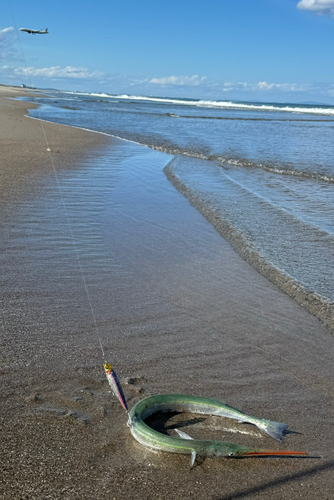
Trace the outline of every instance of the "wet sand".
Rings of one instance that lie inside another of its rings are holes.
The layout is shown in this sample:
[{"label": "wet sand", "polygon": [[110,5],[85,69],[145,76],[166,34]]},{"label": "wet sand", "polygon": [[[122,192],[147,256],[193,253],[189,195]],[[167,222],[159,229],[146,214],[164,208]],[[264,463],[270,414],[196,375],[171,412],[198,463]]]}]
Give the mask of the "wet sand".
[{"label": "wet sand", "polygon": [[26,193],[31,195],[36,188],[36,179],[43,175],[49,175],[52,168],[50,157],[50,152],[57,168],[69,168],[80,152],[92,148],[97,148],[107,141],[102,134],[94,134],[58,126],[44,122],[33,123],[32,119],[25,117],[28,106],[26,102],[17,101],[9,98],[15,98],[19,96],[32,96],[32,101],[29,105],[30,109],[37,108],[33,101],[33,94],[20,88],[0,86],[1,112],[0,130],[1,146],[0,197],[3,202]]},{"label": "wet sand", "polygon": [[[98,499],[181,498],[237,499],[242,498],[333,498],[334,477],[333,426],[333,368],[334,338],[322,324],[250,267],[194,208],[174,188],[161,172],[171,157],[132,144],[64,126],[45,124],[46,137],[59,178],[59,191],[39,121],[23,117],[28,104],[4,99],[8,89],[0,89],[0,131],[6,147],[1,150],[2,317],[1,334],[1,462],[0,497],[5,499],[34,498]],[[192,415],[159,415],[153,424],[172,434],[176,424],[193,437],[214,438],[263,448],[304,450],[311,453],[308,459],[198,459],[193,470],[189,471],[190,457],[147,450],[133,440],[126,424],[126,413],[110,393],[103,371],[99,335],[107,358],[114,365],[122,382],[130,406],[148,394],[176,392],[216,397],[252,415],[288,423],[290,431],[280,445],[251,426],[215,417],[195,419]],[[96,321],[95,325],[83,282],[84,277]],[[73,247],[74,238],[83,272],[82,276]]]}]

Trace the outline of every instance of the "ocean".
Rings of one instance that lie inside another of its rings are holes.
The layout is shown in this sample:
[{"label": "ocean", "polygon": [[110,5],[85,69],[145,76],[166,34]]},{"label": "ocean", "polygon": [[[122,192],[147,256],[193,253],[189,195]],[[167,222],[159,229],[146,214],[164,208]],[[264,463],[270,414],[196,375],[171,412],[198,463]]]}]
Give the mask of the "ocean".
[{"label": "ocean", "polygon": [[[54,91],[46,91],[35,100],[39,105],[38,109],[29,111],[31,117],[97,131],[130,141],[167,154],[164,172],[173,185],[202,213],[224,238],[228,240],[239,254],[262,274],[334,330],[334,106],[313,104],[252,103],[83,93]],[[140,176],[140,164],[136,175]]]}]

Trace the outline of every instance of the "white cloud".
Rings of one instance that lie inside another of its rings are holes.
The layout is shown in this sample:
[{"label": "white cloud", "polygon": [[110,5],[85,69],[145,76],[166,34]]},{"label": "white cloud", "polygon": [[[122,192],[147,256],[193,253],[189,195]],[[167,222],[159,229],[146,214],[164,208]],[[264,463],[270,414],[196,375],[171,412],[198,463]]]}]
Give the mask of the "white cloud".
[{"label": "white cloud", "polygon": [[58,88],[70,88],[73,84],[76,88],[81,85],[93,85],[106,83],[105,75],[99,71],[91,71],[87,68],[83,67],[74,67],[70,66],[64,67],[57,66],[44,68],[26,67],[16,67],[6,64],[1,66],[0,67],[0,81],[7,84],[16,85],[20,84],[23,82],[31,86],[43,87],[52,85]]},{"label": "white cloud", "polygon": [[301,0],[297,5],[298,8],[312,11],[318,14],[325,15],[334,15],[334,0]]},{"label": "white cloud", "polygon": [[294,84],[294,83],[290,84],[282,83],[284,84],[277,83],[279,84],[273,83],[268,83],[264,81],[265,82],[259,82],[256,87],[260,90],[281,90],[287,92],[305,91],[307,86],[303,85]]},{"label": "white cloud", "polygon": [[57,78],[65,78],[88,79],[98,79],[103,77],[103,73],[98,71],[91,71],[87,68],[83,67],[77,67],[67,66],[63,68],[59,66],[54,66],[46,68],[23,67],[17,68],[12,71],[18,76],[34,77]]},{"label": "white cloud", "polygon": [[16,54],[16,48],[15,29],[12,27],[8,27],[0,30],[0,61],[9,60],[14,58]]},{"label": "white cloud", "polygon": [[302,85],[291,83],[269,83],[265,81],[262,81],[257,83],[235,82],[225,82],[223,85],[223,92],[240,91],[272,91],[276,90],[284,92],[291,92],[304,91],[308,90],[309,86],[307,85]]},{"label": "white cloud", "polygon": [[225,82],[223,85],[223,91],[225,92],[236,91],[251,90],[255,88],[257,84],[249,84],[245,82]]},{"label": "white cloud", "polygon": [[4,30],[0,30],[0,34],[8,33],[11,32],[15,31],[13,27],[9,27],[7,28],[2,29]]},{"label": "white cloud", "polygon": [[161,85],[176,85],[180,86],[187,85],[197,86],[202,84],[206,82],[208,78],[204,77],[199,77],[198,75],[194,75],[192,76],[172,76],[157,78],[153,78],[148,82],[151,83]]},{"label": "white cloud", "polygon": [[264,80],[250,83],[243,81],[214,80],[196,75],[190,76],[170,76],[164,77],[138,76],[119,74],[108,74],[82,67],[66,66],[67,67],[56,66],[41,68],[31,67],[27,68],[15,66],[6,61],[0,61],[0,80],[3,84],[16,85],[24,83],[33,86],[42,87],[55,87],[60,89],[89,91],[102,93],[107,92],[115,94],[144,95],[190,97],[207,99],[272,100],[287,102],[311,101],[332,102],[334,95],[334,83],[277,83]]}]

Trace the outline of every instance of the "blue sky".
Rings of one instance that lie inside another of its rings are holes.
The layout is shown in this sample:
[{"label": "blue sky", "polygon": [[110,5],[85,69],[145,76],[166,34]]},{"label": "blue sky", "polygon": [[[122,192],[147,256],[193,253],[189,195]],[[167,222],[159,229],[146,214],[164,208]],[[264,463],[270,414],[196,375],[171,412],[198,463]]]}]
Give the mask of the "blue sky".
[{"label": "blue sky", "polygon": [[[157,0],[129,0],[69,1],[5,0],[1,10],[0,39],[0,83],[16,85],[26,84],[44,88],[51,87],[67,90],[216,99],[251,100],[289,102],[303,102],[314,101],[334,104],[334,0],[171,0],[164,2]],[[31,35],[17,31],[22,27],[41,29],[49,28],[49,35]]]}]

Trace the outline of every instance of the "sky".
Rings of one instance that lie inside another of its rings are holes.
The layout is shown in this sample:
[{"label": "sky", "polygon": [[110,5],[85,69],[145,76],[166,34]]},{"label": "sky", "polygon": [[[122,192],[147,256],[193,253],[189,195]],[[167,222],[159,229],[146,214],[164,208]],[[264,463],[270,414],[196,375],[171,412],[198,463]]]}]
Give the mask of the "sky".
[{"label": "sky", "polygon": [[[182,97],[247,101],[280,102],[314,102],[334,104],[334,0],[169,0],[165,2],[157,0],[70,0],[45,1],[35,0],[3,0],[0,21],[0,84],[21,85],[101,93]],[[21,27],[37,29],[49,29],[48,35],[32,35],[19,31]]]}]

